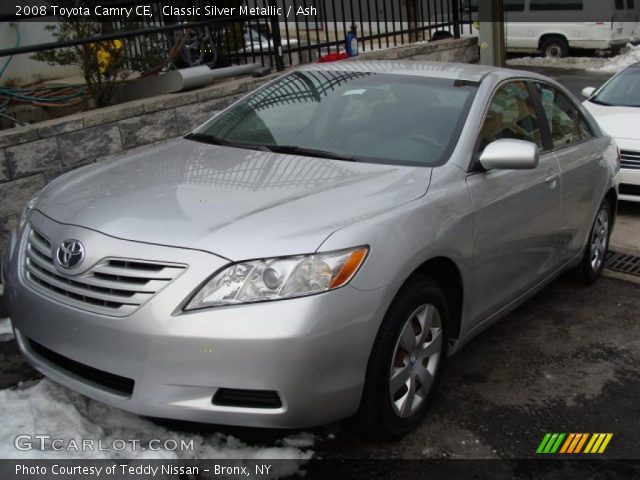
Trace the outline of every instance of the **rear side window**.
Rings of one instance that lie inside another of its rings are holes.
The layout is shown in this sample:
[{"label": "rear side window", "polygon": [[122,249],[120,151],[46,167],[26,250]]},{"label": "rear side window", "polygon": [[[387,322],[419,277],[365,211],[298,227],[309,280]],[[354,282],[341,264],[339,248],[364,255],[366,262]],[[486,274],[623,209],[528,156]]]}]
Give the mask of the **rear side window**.
[{"label": "rear side window", "polygon": [[542,148],[542,139],[539,120],[530,95],[525,82],[515,81],[501,86],[495,94],[491,102],[482,127],[480,151],[484,149],[489,143],[499,139],[517,139],[532,142]]},{"label": "rear side window", "polygon": [[592,137],[591,132],[586,122],[573,103],[562,93],[551,86],[540,84],[535,84],[538,90],[541,98],[543,108],[551,131],[551,135],[554,148],[560,148],[577,143]]}]

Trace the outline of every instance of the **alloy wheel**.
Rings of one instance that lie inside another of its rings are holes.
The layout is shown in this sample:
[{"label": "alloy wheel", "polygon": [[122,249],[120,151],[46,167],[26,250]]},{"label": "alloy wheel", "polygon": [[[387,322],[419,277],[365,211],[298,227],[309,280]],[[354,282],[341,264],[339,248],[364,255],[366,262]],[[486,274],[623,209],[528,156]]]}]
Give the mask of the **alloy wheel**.
[{"label": "alloy wheel", "polygon": [[607,250],[609,235],[609,215],[607,209],[601,209],[598,214],[593,229],[591,243],[591,250],[590,262],[592,270],[595,272],[599,271],[603,263],[604,263]]},{"label": "alloy wheel", "polygon": [[404,418],[409,417],[417,411],[426,400],[436,375],[441,354],[443,337],[442,322],[437,308],[431,304],[424,304],[415,309],[408,318],[401,331],[395,347],[390,370],[389,385],[389,393],[394,413],[399,417]]}]

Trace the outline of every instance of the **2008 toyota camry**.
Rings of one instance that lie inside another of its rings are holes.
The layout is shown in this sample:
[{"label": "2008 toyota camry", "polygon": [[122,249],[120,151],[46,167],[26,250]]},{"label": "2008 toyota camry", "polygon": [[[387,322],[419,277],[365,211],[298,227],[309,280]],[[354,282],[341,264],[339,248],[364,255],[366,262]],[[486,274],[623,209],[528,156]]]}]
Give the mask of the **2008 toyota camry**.
[{"label": "2008 toyota camry", "polygon": [[566,270],[585,283],[594,282],[601,272],[616,211],[617,193],[613,178],[620,164],[617,146],[563,87],[540,75],[486,67],[441,63],[344,62],[305,67],[274,80],[225,109],[189,135],[68,173],[50,184],[28,204],[6,251],[4,275],[17,342],[28,361],[53,380],[93,398],[139,414],[224,424],[270,427],[304,427],[356,415],[363,426],[376,435],[392,437],[406,433],[420,422],[436,389],[446,357]]}]

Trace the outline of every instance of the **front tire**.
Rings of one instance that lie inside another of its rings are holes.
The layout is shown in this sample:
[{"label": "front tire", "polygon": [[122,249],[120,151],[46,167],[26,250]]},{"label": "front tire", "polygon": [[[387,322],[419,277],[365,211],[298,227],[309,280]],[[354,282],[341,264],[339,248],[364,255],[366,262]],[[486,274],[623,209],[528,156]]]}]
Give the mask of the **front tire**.
[{"label": "front tire", "polygon": [[601,273],[604,268],[607,255],[611,230],[612,219],[611,208],[609,201],[605,199],[600,206],[592,227],[581,263],[572,271],[574,279],[581,283],[588,285],[592,284],[600,277]]},{"label": "front tire", "polygon": [[390,439],[401,437],[418,426],[424,417],[437,388],[447,350],[448,328],[448,309],[441,287],[427,277],[416,275],[400,290],[386,314],[374,343],[368,366],[365,385],[358,418],[360,425],[366,433],[377,438]]}]

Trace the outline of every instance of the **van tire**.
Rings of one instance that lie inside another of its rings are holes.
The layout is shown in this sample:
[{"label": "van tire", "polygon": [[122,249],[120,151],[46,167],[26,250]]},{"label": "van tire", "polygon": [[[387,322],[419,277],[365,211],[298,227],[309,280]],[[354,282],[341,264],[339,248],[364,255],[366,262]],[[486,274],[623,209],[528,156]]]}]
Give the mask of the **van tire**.
[{"label": "van tire", "polygon": [[549,58],[563,58],[569,55],[569,46],[567,41],[564,37],[557,35],[551,35],[545,37],[541,40],[541,44],[540,49],[543,56]]},{"label": "van tire", "polygon": [[453,38],[453,36],[450,32],[444,31],[436,31],[431,38],[431,41],[437,41],[449,39]]}]

